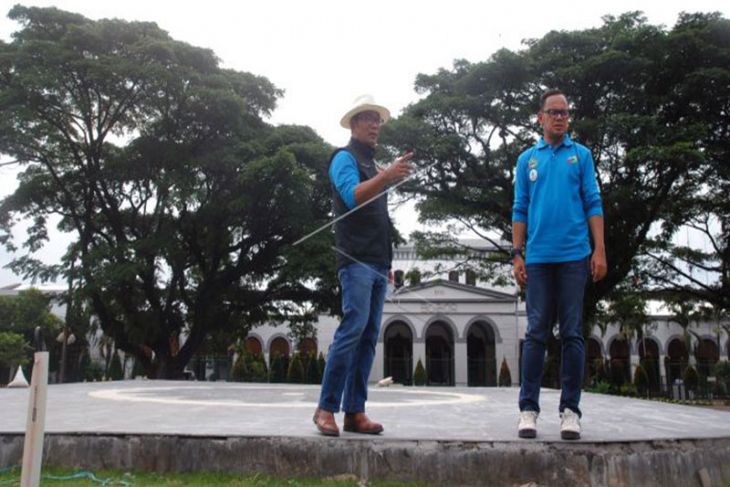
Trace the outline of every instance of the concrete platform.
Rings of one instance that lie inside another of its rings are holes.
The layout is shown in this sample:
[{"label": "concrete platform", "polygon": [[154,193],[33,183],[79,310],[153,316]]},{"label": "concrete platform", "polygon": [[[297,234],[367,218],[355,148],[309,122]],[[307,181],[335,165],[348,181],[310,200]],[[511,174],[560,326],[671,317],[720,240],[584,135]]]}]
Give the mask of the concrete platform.
[{"label": "concrete platform", "polygon": [[[183,471],[203,470],[269,474],[284,477],[353,475],[361,479],[395,480],[437,485],[522,485],[533,481],[539,485],[622,485],[701,486],[703,477],[714,485],[730,484],[730,412],[586,393],[582,399],[584,437],[575,443],[559,440],[558,390],[542,390],[538,438],[532,441],[516,438],[517,388],[371,388],[368,413],[386,426],[384,434],[376,437],[345,433],[340,438],[326,438],[318,434],[310,420],[319,394],[319,386],[151,381],[116,382],[54,385],[49,387],[44,460],[47,465],[92,469],[102,468]],[[20,464],[29,389],[0,389],[0,467]]]}]

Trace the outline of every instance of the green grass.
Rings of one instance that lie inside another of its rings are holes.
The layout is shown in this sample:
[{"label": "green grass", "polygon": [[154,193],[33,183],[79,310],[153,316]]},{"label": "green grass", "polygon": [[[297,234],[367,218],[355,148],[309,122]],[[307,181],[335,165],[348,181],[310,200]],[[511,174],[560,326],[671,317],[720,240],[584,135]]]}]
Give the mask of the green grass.
[{"label": "green grass", "polygon": [[[80,470],[44,469],[42,475],[41,486],[75,487],[108,486],[158,486],[162,487],[185,486],[263,487],[351,487],[360,485],[356,476],[342,476],[330,479],[275,479],[270,477],[258,475],[246,476],[233,474],[203,473],[178,474],[172,473],[155,473],[107,471],[87,472]],[[0,469],[0,487],[10,487],[19,486],[21,471],[17,468],[11,469]],[[366,485],[376,487],[415,487],[419,484],[373,482]],[[70,478],[75,476],[84,478]]]}]

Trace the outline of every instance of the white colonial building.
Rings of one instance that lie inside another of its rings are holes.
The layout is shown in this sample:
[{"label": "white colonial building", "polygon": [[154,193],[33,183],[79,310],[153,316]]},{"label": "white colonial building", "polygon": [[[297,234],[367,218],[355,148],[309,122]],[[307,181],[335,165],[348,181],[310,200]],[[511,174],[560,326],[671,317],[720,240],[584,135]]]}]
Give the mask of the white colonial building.
[{"label": "white colonial building", "polygon": [[[463,385],[490,386],[497,385],[500,366],[504,359],[509,367],[513,384],[519,383],[521,346],[526,330],[525,303],[519,300],[514,288],[489,289],[476,280],[473,274],[453,271],[447,260],[427,261],[416,259],[414,247],[405,246],[397,249],[394,254],[393,271],[396,288],[386,300],[375,360],[370,378],[372,383],[390,375],[397,383],[411,383],[416,365],[419,359],[427,371],[427,383],[431,385]],[[621,334],[618,324],[611,326],[602,334],[597,328],[586,342],[587,367],[590,371],[598,358],[624,366],[628,378],[641,359],[652,361],[656,384],[671,384],[679,375],[682,364],[693,363],[706,375],[717,360],[727,360],[730,349],[730,340],[718,323],[696,323],[692,325],[692,344],[688,347],[684,330],[668,316],[653,315],[644,328],[644,341],[628,339]],[[288,355],[294,350],[327,353],[339,321],[337,317],[321,316],[316,325],[316,337],[294,343],[288,336],[286,327],[261,326],[255,329],[248,335],[246,345],[250,351],[263,353],[267,360],[274,353]],[[411,286],[405,285],[404,278],[414,267],[423,272],[436,271],[436,277]],[[476,242],[467,242],[472,248]]]}]

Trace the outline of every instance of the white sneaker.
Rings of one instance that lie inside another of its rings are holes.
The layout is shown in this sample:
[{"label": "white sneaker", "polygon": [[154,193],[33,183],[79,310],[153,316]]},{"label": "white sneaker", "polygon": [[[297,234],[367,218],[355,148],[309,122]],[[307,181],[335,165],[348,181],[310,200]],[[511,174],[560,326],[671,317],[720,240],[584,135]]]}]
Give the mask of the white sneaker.
[{"label": "white sneaker", "polygon": [[536,422],[538,417],[538,413],[534,411],[521,411],[518,426],[518,436],[521,438],[536,438]]},{"label": "white sneaker", "polygon": [[564,440],[573,440],[580,439],[581,435],[581,431],[580,418],[578,414],[569,408],[565,408],[561,415],[561,438]]}]

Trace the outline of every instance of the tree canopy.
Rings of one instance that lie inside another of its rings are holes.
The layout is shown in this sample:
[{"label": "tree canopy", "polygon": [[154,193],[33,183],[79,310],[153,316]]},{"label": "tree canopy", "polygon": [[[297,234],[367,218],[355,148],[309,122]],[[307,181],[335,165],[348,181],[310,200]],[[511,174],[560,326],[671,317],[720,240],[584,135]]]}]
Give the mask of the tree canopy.
[{"label": "tree canopy", "polygon": [[[20,218],[33,221],[23,245],[29,252],[13,261],[12,268],[28,277],[47,278],[62,274],[72,280],[73,294],[87,303],[105,334],[113,338],[117,347],[143,361],[150,377],[178,377],[197,347],[213,332],[245,335],[250,326],[272,318],[301,323],[332,304],[333,273],[327,233],[292,249],[289,243],[326,220],[330,209],[323,165],[330,149],[309,127],[273,127],[265,122],[282,92],[264,77],[223,68],[213,52],[174,40],[154,23],[88,19],[59,9],[15,6],[8,16],[22,25],[10,43],[0,43],[0,148],[24,167],[18,189],[0,203],[1,240],[11,250],[19,250],[11,235],[12,224]],[[60,216],[59,228],[75,236],[63,263],[46,267],[30,255],[47,241],[49,220]],[[177,342],[181,332],[187,337],[183,345]]]},{"label": "tree canopy", "polygon": [[8,295],[0,296],[0,365],[8,367],[29,363],[32,358],[33,348],[29,345],[35,343],[35,328],[40,327],[43,339],[49,348],[54,344],[54,340],[62,324],[61,320],[51,312],[51,296],[33,288],[27,290],[23,290],[14,295]]}]

